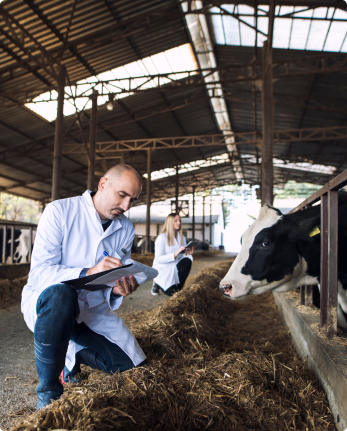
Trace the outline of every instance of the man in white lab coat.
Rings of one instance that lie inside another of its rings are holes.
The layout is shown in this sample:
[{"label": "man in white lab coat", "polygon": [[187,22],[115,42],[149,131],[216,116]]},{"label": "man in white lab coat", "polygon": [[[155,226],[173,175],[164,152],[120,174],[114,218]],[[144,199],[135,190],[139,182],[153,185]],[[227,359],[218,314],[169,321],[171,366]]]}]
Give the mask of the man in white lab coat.
[{"label": "man in white lab coat", "polygon": [[[64,367],[63,379],[74,381],[74,377],[80,370],[79,365],[82,363],[109,373],[125,370],[142,364],[146,357],[133,335],[114,311],[122,304],[122,298],[134,292],[138,286],[136,279],[132,276],[117,281],[116,286],[94,292],[83,290],[77,291],[71,286],[61,282],[121,266],[130,258],[132,241],[135,235],[133,224],[123,215],[137,199],[141,191],[141,176],[129,165],[117,165],[109,170],[100,180],[97,193],[88,190],[81,196],[50,202],[43,213],[39,223],[34,245],[28,282],[22,293],[22,312],[27,325],[34,333],[35,353],[39,382],[36,390],[38,398],[38,410],[61,396],[63,389],[59,376]],[[128,248],[125,253],[120,254],[120,249]]]}]

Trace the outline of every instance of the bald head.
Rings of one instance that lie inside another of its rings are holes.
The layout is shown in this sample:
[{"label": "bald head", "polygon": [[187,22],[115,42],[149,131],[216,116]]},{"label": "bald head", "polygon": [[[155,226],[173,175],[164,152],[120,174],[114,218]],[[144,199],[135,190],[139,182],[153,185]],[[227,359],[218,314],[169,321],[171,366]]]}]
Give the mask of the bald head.
[{"label": "bald head", "polygon": [[138,172],[132,167],[126,164],[120,164],[114,166],[107,170],[103,177],[108,179],[109,183],[113,184],[114,180],[118,179],[125,173],[133,173],[141,185],[142,185],[142,179]]},{"label": "bald head", "polygon": [[113,167],[106,172],[104,176],[100,179],[97,193],[92,197],[94,205],[102,220],[114,220],[128,210],[138,198],[142,188],[142,179],[138,172],[130,166],[125,164],[121,164]]}]

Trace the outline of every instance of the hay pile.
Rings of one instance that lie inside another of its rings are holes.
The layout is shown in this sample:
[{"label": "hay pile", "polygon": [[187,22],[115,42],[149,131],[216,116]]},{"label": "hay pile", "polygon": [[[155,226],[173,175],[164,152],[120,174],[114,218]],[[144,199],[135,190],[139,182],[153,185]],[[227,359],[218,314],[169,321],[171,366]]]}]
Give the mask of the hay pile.
[{"label": "hay pile", "polygon": [[7,265],[1,266],[0,264],[0,309],[4,309],[21,301],[21,293],[24,286],[27,282],[27,277],[30,269],[28,265]]},{"label": "hay pile", "polygon": [[5,279],[0,281],[0,309],[4,309],[21,301],[21,295],[23,288],[27,282],[27,275],[13,280]]},{"label": "hay pile", "polygon": [[154,254],[152,253],[141,254],[137,253],[132,253],[131,255],[131,259],[144,264],[148,266],[152,267],[153,262],[154,258]]},{"label": "hay pile", "polygon": [[264,430],[313,430],[318,431],[335,429],[325,394],[320,388],[314,377],[297,357],[292,347],[287,329],[283,326],[271,295],[250,298],[243,302],[233,302],[222,297],[217,288],[220,280],[229,268],[230,263],[224,262],[206,270],[191,279],[190,285],[155,310],[130,314],[124,319],[134,332],[140,344],[148,356],[148,365],[111,376],[85,368],[82,375],[84,381],[80,384],[68,384],[62,399],[55,402],[51,407],[18,421],[11,431],[41,431],[61,429],[78,430],[104,430],[108,429],[131,430]]}]

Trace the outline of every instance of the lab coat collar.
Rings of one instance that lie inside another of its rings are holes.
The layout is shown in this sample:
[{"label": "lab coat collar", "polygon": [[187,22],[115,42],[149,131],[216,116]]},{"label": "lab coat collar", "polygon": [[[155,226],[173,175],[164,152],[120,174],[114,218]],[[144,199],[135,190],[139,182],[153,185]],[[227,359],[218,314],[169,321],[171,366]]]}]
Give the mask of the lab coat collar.
[{"label": "lab coat collar", "polygon": [[82,195],[86,203],[88,209],[91,216],[96,218],[100,227],[100,234],[102,231],[102,239],[107,237],[122,227],[121,221],[124,216],[122,215],[118,218],[117,219],[112,221],[111,225],[104,232],[102,225],[100,217],[95,207],[91,196],[91,192],[90,190],[86,190]]}]

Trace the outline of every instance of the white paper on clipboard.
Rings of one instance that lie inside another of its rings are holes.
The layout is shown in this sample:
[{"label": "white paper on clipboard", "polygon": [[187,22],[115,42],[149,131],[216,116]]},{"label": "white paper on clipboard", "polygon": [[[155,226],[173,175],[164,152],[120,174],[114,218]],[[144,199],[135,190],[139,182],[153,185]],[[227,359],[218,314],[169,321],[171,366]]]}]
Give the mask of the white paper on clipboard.
[{"label": "white paper on clipboard", "polygon": [[125,262],[126,265],[132,263],[132,267],[122,269],[122,268],[117,269],[114,273],[110,273],[102,276],[86,284],[86,285],[107,285],[111,287],[115,287],[115,282],[123,277],[128,277],[133,274],[138,284],[141,284],[147,281],[154,279],[158,274],[157,270],[135,261],[130,259]]}]

